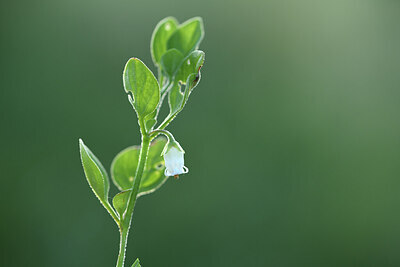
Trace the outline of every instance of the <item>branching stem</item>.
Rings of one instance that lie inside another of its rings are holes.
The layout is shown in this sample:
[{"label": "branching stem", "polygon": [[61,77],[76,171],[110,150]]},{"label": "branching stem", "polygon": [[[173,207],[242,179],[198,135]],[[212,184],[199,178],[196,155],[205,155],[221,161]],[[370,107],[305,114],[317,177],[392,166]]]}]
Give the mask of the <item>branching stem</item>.
[{"label": "branching stem", "polygon": [[149,136],[146,132],[144,126],[143,120],[139,119],[139,124],[141,129],[142,137],[142,141],[137,170],[136,171],[134,182],[129,199],[126,211],[122,217],[120,221],[120,235],[121,233],[120,248],[116,267],[123,267],[124,265],[125,253],[129,231],[131,224],[133,212],[136,200],[139,190],[141,180],[147,159],[149,149],[151,140]]}]

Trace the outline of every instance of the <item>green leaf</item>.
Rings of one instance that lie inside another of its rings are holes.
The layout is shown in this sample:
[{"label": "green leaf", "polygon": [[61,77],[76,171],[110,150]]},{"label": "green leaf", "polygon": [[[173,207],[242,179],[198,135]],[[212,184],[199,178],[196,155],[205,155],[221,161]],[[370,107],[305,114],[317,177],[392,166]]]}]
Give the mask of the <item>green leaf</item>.
[{"label": "green leaf", "polygon": [[131,191],[132,190],[125,190],[127,191],[123,191],[114,196],[113,201],[112,199],[113,205],[114,207],[118,214],[120,214],[119,215],[121,219],[127,207]]},{"label": "green leaf", "polygon": [[203,22],[200,17],[196,17],[187,21],[180,25],[176,31],[172,34],[168,41],[167,45],[167,49],[175,48],[181,52],[185,57],[191,52],[196,49],[197,49],[204,36],[204,31]]},{"label": "green leaf", "polygon": [[[175,78],[175,82],[169,93],[169,99],[170,113],[165,121],[175,117],[183,108],[186,103],[191,92],[196,87],[200,80],[201,75],[200,70],[204,62],[205,54],[201,51],[197,50],[192,52],[189,56],[185,58],[177,73]],[[185,86],[183,92],[182,90],[182,86]]]},{"label": "green leaf", "polygon": [[136,260],[131,267],[141,267],[139,259],[137,258]]},{"label": "green leaf", "polygon": [[151,40],[151,53],[153,61],[155,65],[159,65],[161,58],[163,55],[167,50],[167,42],[170,37],[175,31],[177,27],[178,23],[175,18],[171,17],[167,17],[158,23],[154,31],[153,32]]},{"label": "green leaf", "polygon": [[146,118],[145,127],[146,127],[146,131],[149,132],[151,131],[157,122],[156,118],[155,118],[157,114],[157,110],[156,109],[153,113],[149,114]]},{"label": "green leaf", "polygon": [[138,115],[138,118],[143,118],[152,113],[156,109],[160,99],[160,90],[159,85],[156,79],[153,74],[142,61],[136,58],[132,58],[127,61],[123,74],[124,87],[129,96],[129,100],[135,109]]},{"label": "green leaf", "polygon": [[[160,155],[167,142],[166,138],[160,137],[155,140],[152,143],[149,150],[147,161],[139,189],[138,197],[147,194],[151,193],[158,189],[168,178],[164,174],[165,169],[163,157]],[[111,174],[114,184],[121,190],[128,190],[133,186],[134,176],[136,172],[137,165],[140,152],[140,146],[133,146],[127,148],[119,153],[114,159],[111,165]]]},{"label": "green leaf", "polygon": [[[187,56],[179,67],[178,73],[176,75],[176,80],[182,82],[180,83],[186,84],[189,75],[199,73],[201,68],[204,64],[205,57],[205,53],[203,51],[199,50],[195,50],[188,56]],[[198,80],[195,86],[196,86],[199,81]]]},{"label": "green leaf", "polygon": [[171,81],[175,73],[180,66],[184,58],[184,57],[181,52],[174,48],[169,50],[162,56],[161,61],[161,65],[164,72],[166,73]]},{"label": "green leaf", "polygon": [[89,184],[91,188],[99,200],[103,203],[108,202],[108,195],[110,186],[108,177],[107,173],[101,163],[83,142],[81,139],[79,140],[81,160],[86,177]]}]

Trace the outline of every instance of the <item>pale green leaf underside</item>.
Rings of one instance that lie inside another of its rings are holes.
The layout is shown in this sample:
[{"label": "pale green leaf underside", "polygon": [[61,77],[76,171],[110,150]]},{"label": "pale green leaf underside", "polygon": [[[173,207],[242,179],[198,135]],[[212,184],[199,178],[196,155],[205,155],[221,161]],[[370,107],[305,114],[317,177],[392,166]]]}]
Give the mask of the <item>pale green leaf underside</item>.
[{"label": "pale green leaf underside", "polygon": [[[159,188],[168,178],[164,174],[165,169],[163,157],[160,155],[167,142],[166,138],[160,137],[153,141],[150,147],[147,161],[139,189],[138,197],[152,192]],[[128,190],[132,187],[137,166],[138,159],[140,152],[140,146],[133,146],[127,148],[119,153],[114,159],[111,166],[111,174],[114,184],[121,190]]]},{"label": "pale green leaf underside", "polygon": [[108,194],[110,185],[109,180],[107,173],[101,163],[85,144],[81,139],[79,140],[81,160],[86,177],[89,184],[95,194],[101,202],[108,202]]},{"label": "pale green leaf underside", "polygon": [[162,56],[167,50],[167,42],[170,37],[175,31],[177,27],[178,23],[175,18],[171,17],[167,17],[158,23],[154,31],[153,32],[151,40],[151,53],[153,61],[157,66],[160,62]]},{"label": "pale green leaf underside", "polygon": [[127,191],[123,191],[114,196],[113,201],[113,205],[115,209],[121,218],[125,211],[127,207],[127,205],[131,192],[131,190],[125,190]]},{"label": "pale green leaf underside", "polygon": [[130,58],[126,64],[123,75],[124,85],[125,91],[130,94],[130,101],[137,113],[139,118],[143,118],[154,111],[156,109],[160,99],[160,90],[158,82],[153,74],[142,61],[136,58]]}]

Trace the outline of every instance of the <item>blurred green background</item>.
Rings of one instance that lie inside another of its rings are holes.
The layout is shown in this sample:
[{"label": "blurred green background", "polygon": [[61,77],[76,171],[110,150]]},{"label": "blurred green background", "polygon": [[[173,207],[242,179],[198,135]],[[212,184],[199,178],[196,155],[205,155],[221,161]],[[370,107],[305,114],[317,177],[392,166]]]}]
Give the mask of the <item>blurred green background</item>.
[{"label": "blurred green background", "polygon": [[[139,57],[155,72],[149,50],[151,33],[157,22],[168,15],[176,16],[180,22],[194,16],[203,16],[207,33],[201,47],[206,53],[206,62],[202,71],[203,79],[190,98],[187,107],[169,127],[186,151],[186,164],[191,172],[177,181],[169,180],[157,193],[138,199],[127,254],[127,264],[139,257],[144,267],[169,266],[400,266],[400,1],[343,1],[287,1],[275,0],[227,1],[205,0],[112,1],[98,0],[40,1],[2,1],[0,5],[1,48],[0,91],[1,130],[0,149],[2,213],[0,222],[1,236],[1,266],[115,266],[119,238],[116,226],[89,189],[79,159],[78,138],[82,138],[108,169],[114,156],[127,146],[140,142],[135,115],[122,88],[122,69],[129,56]],[[111,196],[117,192],[113,186]]]}]

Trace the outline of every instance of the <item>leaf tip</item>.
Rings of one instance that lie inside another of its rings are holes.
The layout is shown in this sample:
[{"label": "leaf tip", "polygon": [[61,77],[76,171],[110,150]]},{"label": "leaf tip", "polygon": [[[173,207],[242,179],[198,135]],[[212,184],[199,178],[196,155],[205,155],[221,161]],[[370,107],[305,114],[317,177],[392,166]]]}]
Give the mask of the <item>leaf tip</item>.
[{"label": "leaf tip", "polygon": [[171,16],[167,16],[169,17],[166,17],[159,22],[158,24],[162,25],[163,24],[166,22],[171,20],[177,23],[178,23],[178,21],[175,17]]},{"label": "leaf tip", "polygon": [[141,267],[139,259],[137,258],[133,264],[132,267]]},{"label": "leaf tip", "polygon": [[86,146],[85,145],[82,139],[80,137],[79,139],[79,145],[81,152],[83,148],[84,150]]},{"label": "leaf tip", "polygon": [[197,20],[201,23],[203,23],[203,20],[201,16],[200,16],[193,17],[193,20]]}]

